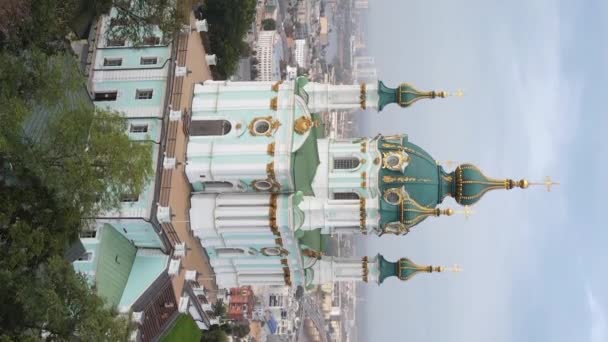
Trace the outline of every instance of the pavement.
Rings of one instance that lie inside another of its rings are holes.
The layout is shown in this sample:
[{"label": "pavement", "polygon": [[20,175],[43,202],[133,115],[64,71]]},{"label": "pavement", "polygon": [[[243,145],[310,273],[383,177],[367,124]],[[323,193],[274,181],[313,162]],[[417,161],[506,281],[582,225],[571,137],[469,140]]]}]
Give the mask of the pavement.
[{"label": "pavement", "polygon": [[[191,189],[185,173],[186,152],[188,137],[184,132],[185,117],[179,121],[175,141],[175,156],[177,165],[171,178],[171,188],[169,202],[173,215],[172,223],[179,240],[186,243],[187,250],[186,255],[182,260],[182,267],[178,276],[174,278],[173,284],[177,298],[182,293],[185,273],[188,270],[196,270],[198,274],[198,282],[208,290],[207,298],[212,302],[216,300],[217,286],[214,279],[215,275],[211,267],[206,253],[197,238],[192,235],[189,223],[189,216]],[[180,38],[176,59],[179,66],[186,65],[189,72],[186,77],[175,79],[171,101],[171,106],[174,111],[180,109],[185,113],[190,113],[194,85],[213,78],[205,59],[206,54],[199,33],[195,30]],[[195,18],[191,13],[190,18],[191,27],[194,27]]]}]

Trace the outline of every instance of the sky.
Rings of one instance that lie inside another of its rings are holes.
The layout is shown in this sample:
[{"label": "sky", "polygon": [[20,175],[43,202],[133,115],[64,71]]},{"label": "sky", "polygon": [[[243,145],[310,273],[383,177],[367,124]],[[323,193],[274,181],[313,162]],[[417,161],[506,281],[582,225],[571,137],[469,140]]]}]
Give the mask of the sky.
[{"label": "sky", "polygon": [[[361,237],[359,241],[367,255],[382,254],[391,261],[405,256],[420,264],[449,265],[457,263],[465,270],[457,274],[421,274],[404,283],[393,277],[380,285],[364,284],[359,304],[360,341],[553,341],[608,342],[608,273],[605,266],[608,262],[608,231],[602,217],[606,211],[603,196],[608,187],[602,176],[607,165],[608,146],[602,138],[608,126],[608,117],[605,113],[605,86],[608,82],[608,1],[493,0],[371,0],[367,19],[368,43],[377,65],[379,78],[391,87],[405,81],[424,89],[465,90],[465,97],[420,102],[406,110],[392,104],[380,113],[369,111],[357,115],[363,135],[407,133],[411,141],[426,149],[436,159],[476,163],[488,176],[542,181],[548,175],[562,184],[548,193],[544,188],[490,192],[474,208],[475,214],[467,220],[462,216],[427,219],[405,237]],[[459,207],[453,200],[447,198],[442,207]]]}]

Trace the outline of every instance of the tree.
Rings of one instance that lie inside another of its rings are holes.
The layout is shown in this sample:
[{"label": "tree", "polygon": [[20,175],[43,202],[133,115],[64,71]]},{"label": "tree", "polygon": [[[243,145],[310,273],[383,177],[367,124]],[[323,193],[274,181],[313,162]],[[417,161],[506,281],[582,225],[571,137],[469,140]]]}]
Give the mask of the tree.
[{"label": "tree", "polygon": [[247,336],[250,332],[250,328],[249,323],[247,320],[243,321],[237,322],[232,325],[232,335],[238,338],[243,338]]},{"label": "tree", "polygon": [[78,209],[56,200],[52,190],[48,189],[38,177],[20,163],[11,163],[0,157],[0,196],[3,200],[0,209],[0,340],[14,341],[47,339],[52,340],[71,340],[77,337],[82,340],[126,340],[129,328],[127,321],[104,307],[104,302],[91,291],[85,279],[74,271],[72,267],[62,256],[66,243],[77,238],[80,224]]},{"label": "tree", "polygon": [[112,5],[115,10],[111,20],[107,34],[109,39],[127,39],[135,45],[141,45],[145,44],[145,39],[157,35],[157,28],[162,33],[164,41],[170,41],[181,28],[182,23],[186,22],[184,16],[179,13],[175,0],[113,0]]},{"label": "tree", "polygon": [[208,33],[203,35],[208,35],[210,43],[210,53],[216,54],[218,58],[218,62],[213,71],[215,78],[225,79],[235,73],[241,55],[240,50],[241,44],[255,17],[256,0],[206,0],[202,6],[202,12],[203,18],[207,20],[209,27]]},{"label": "tree", "polygon": [[276,21],[273,19],[264,19],[263,21],[262,19],[261,25],[263,30],[270,31],[276,30]]},{"label": "tree", "polygon": [[219,300],[214,303],[213,302],[212,309],[213,315],[216,317],[225,317],[226,313],[226,307],[223,302],[222,300]]},{"label": "tree", "polygon": [[216,330],[212,330],[204,331],[201,338],[200,342],[227,342],[228,340],[228,334],[222,330],[218,329]]}]

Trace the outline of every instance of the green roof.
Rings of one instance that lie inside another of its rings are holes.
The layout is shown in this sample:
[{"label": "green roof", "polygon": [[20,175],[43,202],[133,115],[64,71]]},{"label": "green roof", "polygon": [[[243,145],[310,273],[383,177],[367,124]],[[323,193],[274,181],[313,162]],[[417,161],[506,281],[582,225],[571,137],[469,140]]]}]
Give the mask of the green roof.
[{"label": "green roof", "polygon": [[322,252],[326,249],[329,238],[328,234],[321,234],[321,228],[316,229],[303,231],[299,229],[296,235],[298,238],[300,243],[300,247],[307,247],[313,249],[317,251]]},{"label": "green roof", "polygon": [[314,179],[318,165],[320,164],[317,141],[317,135],[315,130],[312,130],[306,140],[298,150],[292,154],[292,168],[294,175],[295,190],[300,191],[305,195],[314,196],[314,192],[312,188],[312,183]]},{"label": "green roof", "polygon": [[190,315],[181,314],[177,319],[166,335],[160,340],[163,342],[197,342],[201,340],[202,333],[195,322]]},{"label": "green roof", "polygon": [[105,224],[101,232],[101,240],[98,249],[96,276],[95,282],[97,294],[106,300],[107,304],[113,307],[118,306],[125,288],[136,256],[137,248],[111,225]]}]

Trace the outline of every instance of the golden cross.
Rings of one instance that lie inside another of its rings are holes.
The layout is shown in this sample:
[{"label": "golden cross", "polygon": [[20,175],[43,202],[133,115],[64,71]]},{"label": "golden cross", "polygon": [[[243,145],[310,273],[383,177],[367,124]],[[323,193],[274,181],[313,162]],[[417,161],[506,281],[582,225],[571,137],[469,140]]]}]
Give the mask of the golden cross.
[{"label": "golden cross", "polygon": [[553,182],[550,176],[547,176],[545,181],[544,183],[547,188],[547,191],[550,192],[553,185],[559,185],[559,183],[555,182]]},{"label": "golden cross", "polygon": [[464,96],[464,91],[462,90],[458,90],[450,95],[455,96],[461,97]]},{"label": "golden cross", "polygon": [[458,264],[454,264],[453,267],[442,267],[442,272],[455,272],[457,273],[463,271],[463,270]]},{"label": "golden cross", "polygon": [[471,215],[476,213],[475,212],[475,211],[470,208],[470,206],[466,205],[464,206],[464,210],[459,210],[454,212],[459,213],[460,213],[464,214],[466,219],[468,220]]},{"label": "golden cross", "polygon": [[530,183],[533,185],[542,185],[546,186],[548,192],[550,192],[552,188],[552,186],[556,185],[560,185],[561,184],[557,182],[553,182],[550,176],[547,176],[544,182],[542,182]]}]

